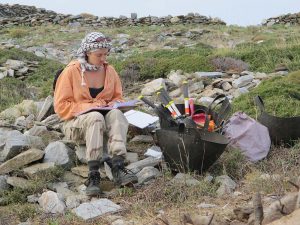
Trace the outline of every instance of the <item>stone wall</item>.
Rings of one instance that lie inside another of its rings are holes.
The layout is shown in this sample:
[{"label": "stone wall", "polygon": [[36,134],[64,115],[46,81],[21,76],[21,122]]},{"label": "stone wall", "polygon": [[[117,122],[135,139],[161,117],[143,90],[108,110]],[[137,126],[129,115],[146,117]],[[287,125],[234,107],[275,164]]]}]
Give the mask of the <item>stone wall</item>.
[{"label": "stone wall", "polygon": [[44,24],[56,24],[65,25],[74,23],[98,27],[125,26],[160,25],[183,24],[209,24],[213,25],[216,24],[223,25],[227,25],[219,19],[202,16],[197,13],[190,13],[187,15],[159,17],[151,16],[138,18],[136,13],[132,13],[130,18],[123,16],[118,17],[120,18],[110,17],[99,17],[91,15],[84,14],[80,15],[68,15],[56,13],[56,12],[32,6],[27,6],[15,4],[16,5],[0,4],[0,28],[15,26],[19,25],[32,26],[38,26]]},{"label": "stone wall", "polygon": [[268,19],[264,21],[263,22],[262,24],[266,26],[271,26],[276,24],[280,24],[288,26],[291,25],[300,25],[300,11],[299,13],[291,14],[282,15],[277,17],[273,17]]}]

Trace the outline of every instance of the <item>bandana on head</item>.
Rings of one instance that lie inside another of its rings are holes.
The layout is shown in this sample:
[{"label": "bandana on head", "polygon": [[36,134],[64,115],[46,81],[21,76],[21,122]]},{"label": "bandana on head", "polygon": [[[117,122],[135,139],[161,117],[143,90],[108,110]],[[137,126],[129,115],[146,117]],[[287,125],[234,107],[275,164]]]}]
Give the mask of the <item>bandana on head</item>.
[{"label": "bandana on head", "polygon": [[90,52],[99,49],[104,48],[108,48],[106,49],[110,50],[112,46],[111,41],[110,39],[105,37],[105,35],[99,32],[94,32],[87,34],[83,40],[82,41],[80,47],[77,52],[78,60],[80,62],[81,68],[82,85],[87,85],[84,81],[83,76],[85,71],[97,71],[103,69],[103,66],[97,66],[89,64],[86,60],[86,56],[87,52]]}]

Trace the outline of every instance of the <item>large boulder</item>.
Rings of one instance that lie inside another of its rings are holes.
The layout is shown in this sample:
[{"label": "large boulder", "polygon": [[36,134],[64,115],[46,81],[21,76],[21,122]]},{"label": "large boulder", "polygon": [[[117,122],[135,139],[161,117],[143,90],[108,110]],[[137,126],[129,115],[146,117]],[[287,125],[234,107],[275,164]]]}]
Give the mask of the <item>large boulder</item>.
[{"label": "large boulder", "polygon": [[68,169],[71,168],[74,163],[74,157],[75,159],[74,151],[66,145],[63,143],[59,141],[55,141],[57,142],[53,142],[48,145],[45,150],[45,154],[43,162],[53,162],[58,165],[60,165]]}]

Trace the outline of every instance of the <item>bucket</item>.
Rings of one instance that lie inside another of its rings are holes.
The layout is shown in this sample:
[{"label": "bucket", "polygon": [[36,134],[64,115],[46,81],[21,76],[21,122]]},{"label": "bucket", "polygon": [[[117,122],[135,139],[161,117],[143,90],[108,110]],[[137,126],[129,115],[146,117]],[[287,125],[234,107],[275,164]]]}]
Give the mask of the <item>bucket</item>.
[{"label": "bucket", "polygon": [[256,96],[255,100],[255,104],[257,105],[260,110],[261,113],[258,119],[259,122],[268,128],[270,135],[271,140],[273,144],[277,145],[284,144],[291,144],[293,140],[296,140],[300,138],[300,116],[294,117],[278,117],[271,115],[266,112],[265,111],[264,104],[262,99],[260,96]]},{"label": "bucket", "polygon": [[[156,129],[156,137],[159,145],[162,150],[165,160],[171,169],[172,171],[183,172],[195,171],[201,174],[214,164],[224,151],[229,141],[226,137],[221,134],[221,130],[218,132],[211,132],[204,128],[201,129],[186,127],[181,132],[178,128],[178,125],[167,120],[165,118],[159,117],[160,121],[160,129]],[[222,119],[219,114],[211,109],[211,107],[207,107],[200,105],[195,105],[195,112],[199,111],[203,111],[210,114],[212,119],[217,122],[215,124],[220,125],[221,121],[227,117],[230,109],[230,105],[228,100],[226,97],[226,104],[222,104],[219,112],[223,114]],[[179,111],[183,113],[184,111],[184,104],[176,104]],[[202,120],[202,116],[198,116]]]}]

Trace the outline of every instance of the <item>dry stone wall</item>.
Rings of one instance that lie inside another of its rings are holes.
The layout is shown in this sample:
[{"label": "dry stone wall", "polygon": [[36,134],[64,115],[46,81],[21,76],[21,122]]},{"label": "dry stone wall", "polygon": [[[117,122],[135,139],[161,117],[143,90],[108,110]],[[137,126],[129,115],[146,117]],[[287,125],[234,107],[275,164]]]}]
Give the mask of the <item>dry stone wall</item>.
[{"label": "dry stone wall", "polygon": [[91,15],[86,14],[76,15],[68,15],[56,13],[56,12],[32,6],[27,6],[15,4],[16,5],[0,4],[0,28],[15,26],[19,25],[32,26],[38,26],[44,24],[61,24],[59,25],[75,24],[105,27],[110,27],[114,26],[118,27],[123,26],[141,26],[160,25],[183,24],[212,24],[227,25],[219,19],[202,16],[197,13],[190,13],[186,15],[160,17],[150,16],[138,18],[136,13],[132,13],[130,18],[121,15],[119,18],[111,17],[99,17]]},{"label": "dry stone wall", "polygon": [[300,11],[299,13],[291,14],[282,15],[277,17],[273,17],[268,19],[264,21],[263,22],[262,24],[266,26],[270,26],[278,24],[287,25],[285,26],[294,25],[300,25]]}]

